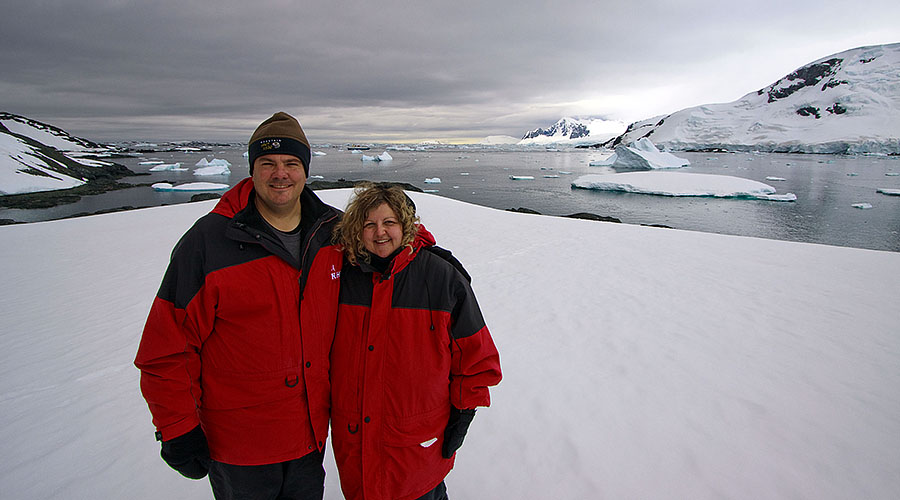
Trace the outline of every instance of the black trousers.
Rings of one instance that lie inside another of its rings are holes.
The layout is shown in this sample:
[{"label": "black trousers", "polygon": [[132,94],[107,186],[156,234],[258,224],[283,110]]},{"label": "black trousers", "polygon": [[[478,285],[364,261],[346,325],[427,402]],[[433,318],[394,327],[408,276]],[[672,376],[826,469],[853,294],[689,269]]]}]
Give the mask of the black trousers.
[{"label": "black trousers", "polygon": [[325,473],[323,463],[324,453],[315,451],[298,459],[280,463],[255,466],[236,466],[213,461],[210,466],[209,477],[214,496],[218,500],[323,500]]},{"label": "black trousers", "polygon": [[447,490],[444,482],[442,481],[439,485],[429,492],[422,496],[416,500],[448,500]]}]

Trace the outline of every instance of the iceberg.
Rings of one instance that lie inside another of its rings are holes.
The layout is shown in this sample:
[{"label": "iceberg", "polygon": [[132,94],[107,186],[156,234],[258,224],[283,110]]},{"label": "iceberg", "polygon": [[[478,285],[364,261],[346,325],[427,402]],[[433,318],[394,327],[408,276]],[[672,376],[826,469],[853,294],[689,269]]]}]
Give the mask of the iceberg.
[{"label": "iceberg", "polygon": [[534,176],[516,175],[509,175],[509,179],[514,180],[534,180]]},{"label": "iceberg", "polygon": [[226,166],[208,166],[206,167],[202,167],[194,170],[193,175],[198,176],[227,175],[230,174],[230,169]]},{"label": "iceberg", "polygon": [[599,160],[594,160],[589,162],[589,166],[611,166],[617,161],[618,155],[614,152],[606,158]]},{"label": "iceberg", "polygon": [[393,159],[391,155],[386,151],[379,156],[362,155],[361,160],[364,161],[372,161],[377,162],[386,161],[390,161]]},{"label": "iceberg", "polygon": [[433,177],[435,178],[426,178],[424,181],[425,183],[430,184],[437,184],[441,183],[441,179],[437,177]]},{"label": "iceberg", "polygon": [[227,175],[231,173],[230,169],[231,163],[223,159],[215,159],[208,161],[204,158],[197,163],[198,166],[205,165],[194,170],[193,175],[198,176]]},{"label": "iceberg", "polygon": [[679,197],[706,197],[755,199],[773,201],[796,201],[797,197],[794,193],[776,194],[776,188],[757,181],[729,176],[706,174],[675,172],[661,172],[652,171],[609,174],[590,174],[579,177],[572,182],[572,187],[577,188]]},{"label": "iceberg", "polygon": [[887,195],[900,196],[900,189],[883,188],[879,188],[878,190],[877,188],[877,193],[879,193]]},{"label": "iceberg", "polygon": [[648,170],[678,168],[690,165],[689,160],[678,157],[670,153],[661,151],[647,138],[643,137],[628,146],[620,145],[615,148],[615,152],[602,163],[598,162],[591,162],[591,166],[611,166],[618,169],[635,170]]},{"label": "iceberg", "polygon": [[862,209],[872,209],[873,205],[872,204],[863,202],[864,203],[855,203],[851,205],[853,208]]},{"label": "iceberg", "polygon": [[225,184],[202,182],[188,183],[175,186],[169,183],[161,182],[163,183],[156,183],[151,186],[155,191],[167,192],[170,191],[212,191],[225,190],[231,187],[227,184]]},{"label": "iceberg", "polygon": [[153,172],[164,171],[185,171],[189,169],[185,168],[182,168],[180,162],[172,164],[159,164],[149,169],[149,170]]},{"label": "iceberg", "polygon": [[315,151],[311,153],[313,154],[311,155],[316,156],[325,156],[327,153],[320,151]]}]

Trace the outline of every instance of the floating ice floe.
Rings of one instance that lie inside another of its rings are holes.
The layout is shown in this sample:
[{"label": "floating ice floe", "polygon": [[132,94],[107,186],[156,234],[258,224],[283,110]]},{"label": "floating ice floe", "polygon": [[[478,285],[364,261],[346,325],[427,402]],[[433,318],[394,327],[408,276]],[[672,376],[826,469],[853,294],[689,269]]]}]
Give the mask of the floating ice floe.
[{"label": "floating ice floe", "polygon": [[162,182],[164,183],[156,183],[151,186],[154,190],[163,192],[174,191],[212,191],[225,190],[229,188],[229,184],[225,184],[202,182],[189,183],[178,185],[171,185],[173,184]]},{"label": "floating ice floe", "polygon": [[853,208],[862,209],[872,209],[873,205],[872,204],[863,202],[864,203],[855,203],[851,205]]},{"label": "floating ice floe", "polygon": [[380,155],[374,156],[366,155],[362,155],[361,160],[364,161],[373,161],[375,162],[390,161],[394,158],[386,151]]},{"label": "floating ice floe", "polygon": [[894,172],[889,172],[885,173],[885,176],[900,176],[900,173]]},{"label": "floating ice floe", "polygon": [[620,145],[615,148],[615,153],[602,162],[591,162],[591,166],[611,166],[618,169],[637,170],[649,170],[679,168],[690,165],[689,160],[678,157],[670,153],[660,151],[648,138],[644,137],[636,141],[629,146]]},{"label": "floating ice floe", "polygon": [[887,195],[900,196],[900,189],[882,188],[878,188],[876,192]]},{"label": "floating ice floe", "polygon": [[768,175],[765,179],[769,181],[786,181],[786,179],[781,177],[769,176]]},{"label": "floating ice floe", "polygon": [[189,169],[185,168],[182,168],[180,162],[176,163],[170,164],[159,164],[149,169],[149,170],[153,172],[164,171],[185,171]]},{"label": "floating ice floe", "polygon": [[426,193],[438,193],[439,191],[439,189],[424,189],[423,192]]},{"label": "floating ice floe", "polygon": [[311,153],[313,154],[311,155],[316,156],[323,156],[327,155],[327,153],[320,151],[315,151]]},{"label": "floating ice floe", "polygon": [[426,178],[424,181],[425,183],[430,184],[437,184],[441,183],[441,179],[437,177],[433,177],[435,178]]},{"label": "floating ice floe", "polygon": [[514,180],[534,180],[534,176],[516,175],[509,175],[509,179]]},{"label": "floating ice floe", "polygon": [[776,194],[776,188],[757,181],[730,176],[677,172],[661,172],[651,171],[608,174],[590,174],[579,177],[572,182],[572,186],[577,188],[679,197],[705,197],[754,199],[774,201],[796,201],[797,197],[794,193]]},{"label": "floating ice floe", "polygon": [[143,161],[138,164],[142,165],[156,165],[163,164],[164,162],[160,160],[150,160],[146,161]]},{"label": "floating ice floe", "polygon": [[319,180],[324,179],[324,176],[320,175],[312,175],[307,178],[310,180]]},{"label": "floating ice floe", "polygon": [[558,178],[561,176],[557,175],[549,174],[547,175],[543,175],[543,178]]}]

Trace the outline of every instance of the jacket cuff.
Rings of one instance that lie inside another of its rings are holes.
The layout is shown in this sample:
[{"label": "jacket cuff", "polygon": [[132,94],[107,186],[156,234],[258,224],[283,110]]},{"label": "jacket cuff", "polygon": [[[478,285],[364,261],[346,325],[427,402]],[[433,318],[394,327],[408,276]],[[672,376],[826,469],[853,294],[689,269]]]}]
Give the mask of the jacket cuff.
[{"label": "jacket cuff", "polygon": [[157,428],[156,435],[156,439],[159,441],[168,441],[190,432],[200,424],[199,419],[195,418],[186,418],[176,423],[166,426]]}]

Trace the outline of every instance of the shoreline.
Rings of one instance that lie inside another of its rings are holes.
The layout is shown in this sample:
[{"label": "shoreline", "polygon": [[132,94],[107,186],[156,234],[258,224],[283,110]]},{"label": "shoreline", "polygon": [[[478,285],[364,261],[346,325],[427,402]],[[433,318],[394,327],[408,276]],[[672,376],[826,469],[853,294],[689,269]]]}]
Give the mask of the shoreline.
[{"label": "shoreline", "polygon": [[[155,183],[140,183],[130,184],[106,179],[89,182],[81,186],[67,189],[0,196],[0,207],[18,209],[45,209],[77,202],[81,197],[102,194],[110,191],[140,187],[148,187]],[[623,223],[619,218],[585,212],[581,212],[565,215],[545,214],[526,207],[505,208],[505,211],[538,215],[571,218],[604,222]],[[350,180],[340,179],[336,181],[315,180],[305,185],[312,190],[321,190],[351,188],[363,182],[377,182],[368,180]],[[88,212],[81,212],[43,221],[60,220],[132,210],[148,207],[122,206]],[[186,203],[190,203],[220,198],[222,194],[210,192],[202,192],[194,195]],[[420,188],[408,183],[393,183],[407,191],[425,192]],[[13,219],[0,219],[0,226],[38,222],[17,221]],[[660,224],[639,224],[643,226],[670,228],[672,227]],[[141,173],[133,176],[149,176],[149,174]],[[166,206],[169,204],[151,205],[152,206]]]}]

